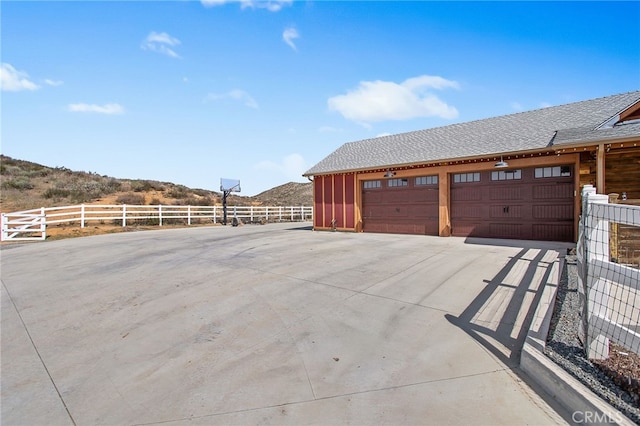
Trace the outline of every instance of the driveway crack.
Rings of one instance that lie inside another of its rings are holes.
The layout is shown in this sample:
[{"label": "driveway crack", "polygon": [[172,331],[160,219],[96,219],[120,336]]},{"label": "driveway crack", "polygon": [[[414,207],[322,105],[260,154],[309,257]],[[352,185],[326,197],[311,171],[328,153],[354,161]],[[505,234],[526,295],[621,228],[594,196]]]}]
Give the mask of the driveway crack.
[{"label": "driveway crack", "polygon": [[70,420],[74,426],[77,424],[72,415],[57,385],[52,377],[50,372],[40,353],[22,316],[20,311],[17,306],[9,290],[2,280],[2,285],[4,288],[12,305],[18,316],[25,332],[46,373],[56,392],[68,415]]}]

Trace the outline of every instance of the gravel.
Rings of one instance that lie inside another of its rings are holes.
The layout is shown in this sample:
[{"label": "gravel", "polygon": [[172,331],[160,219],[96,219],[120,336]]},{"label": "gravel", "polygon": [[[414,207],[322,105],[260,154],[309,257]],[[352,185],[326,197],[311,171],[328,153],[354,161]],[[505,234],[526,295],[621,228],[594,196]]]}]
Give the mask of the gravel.
[{"label": "gravel", "polygon": [[[548,357],[587,386],[596,394],[636,423],[640,424],[640,395],[631,388],[631,392],[615,383],[617,378],[610,372],[616,367],[606,369],[608,374],[586,357],[584,348],[578,337],[578,330],[581,319],[580,314],[581,310],[578,292],[577,268],[575,255],[567,255],[565,267],[563,271],[558,291],[545,352]],[[633,376],[637,379],[640,375],[640,371],[628,371],[628,366],[619,367],[625,370],[625,374]]]}]

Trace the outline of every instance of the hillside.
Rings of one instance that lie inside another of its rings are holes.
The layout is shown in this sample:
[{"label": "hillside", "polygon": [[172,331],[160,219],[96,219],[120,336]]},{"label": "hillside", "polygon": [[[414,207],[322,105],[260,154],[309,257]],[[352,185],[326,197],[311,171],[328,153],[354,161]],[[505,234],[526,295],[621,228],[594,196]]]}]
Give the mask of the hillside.
[{"label": "hillside", "polygon": [[292,182],[287,183],[263,192],[252,198],[263,205],[286,206],[308,206],[312,205],[313,190],[311,182],[306,183]]},{"label": "hillside", "polygon": [[[11,212],[42,207],[52,207],[79,204],[126,204],[147,205],[154,204],[177,205],[214,205],[222,203],[220,192],[201,189],[196,189],[173,183],[148,180],[120,179],[82,171],[73,171],[63,167],[50,167],[31,162],[0,155],[0,212]],[[249,197],[233,194],[229,196],[228,203],[232,205],[278,205],[287,206],[312,205],[312,183],[299,183],[291,182],[266,191],[256,196]]]}]

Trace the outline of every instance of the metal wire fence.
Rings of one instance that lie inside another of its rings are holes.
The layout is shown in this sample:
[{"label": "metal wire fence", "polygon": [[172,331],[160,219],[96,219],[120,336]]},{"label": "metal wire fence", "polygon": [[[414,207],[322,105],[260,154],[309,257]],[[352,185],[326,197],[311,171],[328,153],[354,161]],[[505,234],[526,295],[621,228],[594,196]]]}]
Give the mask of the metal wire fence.
[{"label": "metal wire fence", "polygon": [[606,359],[609,355],[610,341],[638,354],[640,352],[640,258],[637,263],[633,254],[640,235],[640,206],[611,204],[608,196],[597,194],[592,186],[585,186],[583,193],[583,205],[577,250],[579,273],[579,289],[583,302],[582,323],[583,339],[589,359]]}]

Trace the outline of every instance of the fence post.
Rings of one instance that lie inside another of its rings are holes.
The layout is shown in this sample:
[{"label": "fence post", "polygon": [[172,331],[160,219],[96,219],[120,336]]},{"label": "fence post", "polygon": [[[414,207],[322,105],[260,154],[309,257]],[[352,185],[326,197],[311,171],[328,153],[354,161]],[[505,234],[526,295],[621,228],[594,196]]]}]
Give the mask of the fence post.
[{"label": "fence post", "polygon": [[265,208],[265,219],[267,223],[269,220],[269,208],[267,205]]},{"label": "fence post", "polygon": [[585,225],[585,255],[587,273],[586,277],[587,293],[588,324],[587,329],[587,355],[589,359],[606,359],[609,355],[609,339],[603,335],[594,326],[596,317],[609,318],[609,302],[610,284],[608,280],[596,276],[590,263],[595,260],[609,261],[609,221],[594,216],[593,211],[596,205],[608,204],[608,196],[599,194],[589,194],[587,198],[587,207]]},{"label": "fence post", "polygon": [[162,226],[162,205],[160,204],[159,203],[158,208],[159,226]]},{"label": "fence post", "polygon": [[44,240],[46,239],[46,209],[43,207],[41,207],[40,225],[41,239]]},{"label": "fence post", "polygon": [[578,331],[578,336],[580,340],[586,348],[587,342],[587,335],[589,315],[587,296],[588,292],[587,279],[587,258],[586,247],[587,243],[585,234],[588,211],[588,203],[587,201],[589,196],[596,193],[596,189],[592,185],[588,184],[583,186],[581,204],[581,214],[579,218],[579,234],[576,248],[578,272],[577,280],[578,284],[579,309],[581,313],[580,317],[581,319]]},{"label": "fence post", "polygon": [[125,227],[126,227],[126,204],[123,204],[122,207],[122,226]]},{"label": "fence post", "polygon": [[[610,222],[610,238],[609,240],[611,261],[617,263],[619,258],[618,249],[618,235],[619,225],[615,222]],[[619,194],[615,193],[612,193],[608,195],[610,205],[611,204],[617,204],[618,200]]]},{"label": "fence post", "polygon": [[8,231],[7,218],[5,213],[2,213],[1,216],[2,236],[2,240],[5,241],[8,239]]},{"label": "fence post", "polygon": [[81,224],[81,228],[84,228],[85,226],[85,204],[81,204],[81,221],[80,219]]},{"label": "fence post", "polygon": [[214,224],[217,223],[217,207],[215,204],[213,207],[213,220]]},{"label": "fence post", "polygon": [[253,205],[251,205],[250,208],[250,223],[253,223],[254,221],[254,214]]},{"label": "fence post", "polygon": [[190,204],[187,208],[188,221],[188,225],[191,225],[191,208]]}]

